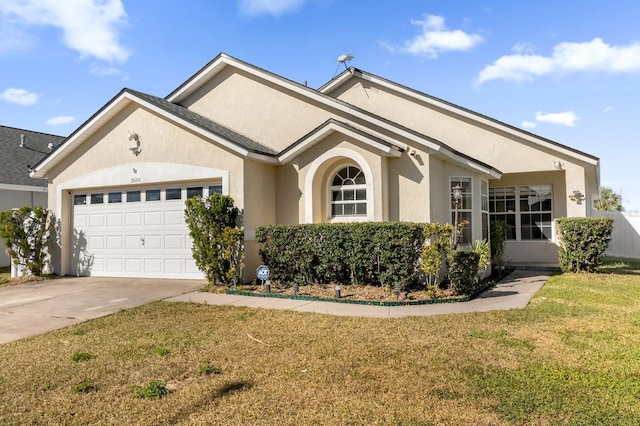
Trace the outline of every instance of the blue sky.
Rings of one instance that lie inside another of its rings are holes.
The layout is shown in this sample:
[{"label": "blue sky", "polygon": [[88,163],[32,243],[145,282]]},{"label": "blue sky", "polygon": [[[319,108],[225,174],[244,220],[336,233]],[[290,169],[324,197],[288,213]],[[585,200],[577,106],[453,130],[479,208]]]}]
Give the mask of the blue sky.
[{"label": "blue sky", "polygon": [[640,210],[640,145],[638,141],[640,99],[640,2],[636,0],[597,1],[423,0],[368,1],[354,0],[63,0],[1,0],[0,13],[0,124],[66,136],[125,87],[164,97],[221,51],[283,76],[316,88],[331,79],[339,69],[336,58],[347,51],[355,57],[349,64],[601,158],[601,183],[622,194],[625,210]]}]

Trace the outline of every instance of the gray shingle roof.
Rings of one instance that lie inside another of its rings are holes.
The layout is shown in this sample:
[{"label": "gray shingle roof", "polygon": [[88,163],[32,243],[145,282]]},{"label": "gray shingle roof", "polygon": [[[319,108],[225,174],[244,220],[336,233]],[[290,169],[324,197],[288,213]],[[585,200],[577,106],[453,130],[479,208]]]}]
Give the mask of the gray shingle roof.
[{"label": "gray shingle roof", "polygon": [[133,90],[128,88],[124,90],[184,120],[205,130],[222,137],[251,152],[261,154],[272,156],[278,154],[275,150],[251,139],[224,126],[184,107],[170,102],[165,99]]},{"label": "gray shingle roof", "polygon": [[[29,168],[32,167],[41,160],[44,156],[50,152],[48,145],[50,144],[57,145],[63,141],[65,137],[3,126],[0,126],[0,184],[35,186],[46,187],[48,181],[41,179],[34,179],[29,176]],[[20,147],[21,135],[24,135],[24,147]]]}]

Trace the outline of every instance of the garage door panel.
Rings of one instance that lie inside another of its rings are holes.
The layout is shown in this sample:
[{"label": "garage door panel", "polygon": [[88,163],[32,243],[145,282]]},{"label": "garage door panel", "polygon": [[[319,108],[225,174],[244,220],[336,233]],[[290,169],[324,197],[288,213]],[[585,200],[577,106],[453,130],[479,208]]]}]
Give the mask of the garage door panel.
[{"label": "garage door panel", "polygon": [[168,226],[175,225],[179,225],[183,224],[183,214],[184,214],[182,210],[178,210],[180,211],[165,211],[164,214],[164,224]]},{"label": "garage door panel", "polygon": [[165,267],[165,273],[170,274],[181,274],[184,272],[183,265],[184,260],[182,259],[165,259],[164,263]]},{"label": "garage door panel", "polygon": [[[106,259],[100,258],[94,258],[91,267],[91,274],[94,275],[107,272],[106,271]],[[82,267],[78,268],[82,270]]]},{"label": "garage door panel", "polygon": [[160,274],[163,272],[162,267],[163,263],[162,259],[158,258],[145,258],[144,261],[144,269],[146,273],[155,274]]},{"label": "garage door panel", "polygon": [[124,237],[125,243],[125,250],[139,250],[143,248],[143,244],[142,243],[143,239],[143,235],[127,235]]},{"label": "garage door panel", "polygon": [[123,214],[121,213],[108,213],[107,216],[107,227],[121,227],[123,223]]},{"label": "garage door panel", "polygon": [[89,217],[89,226],[93,228],[98,227],[104,227],[105,223],[105,217],[104,213],[99,213],[95,214],[91,214]]},{"label": "garage door panel", "polygon": [[109,235],[107,236],[106,237],[107,245],[106,249],[109,250],[122,250],[123,248],[123,237],[120,235]]},{"label": "garage door panel", "polygon": [[144,225],[147,226],[161,226],[162,224],[162,212],[160,211],[146,211],[148,212],[144,212]]},{"label": "garage door panel", "polygon": [[75,214],[74,217],[74,223],[75,227],[80,228],[84,228],[88,227],[88,219],[89,219],[87,214]]},{"label": "garage door panel", "polygon": [[90,236],[88,239],[88,249],[92,251],[99,250],[104,250],[105,246],[105,238],[102,236]]},{"label": "garage door panel", "polygon": [[104,272],[111,273],[122,274],[124,271],[123,265],[124,263],[123,259],[119,258],[116,259],[112,258],[107,258],[106,261],[106,271]]},{"label": "garage door panel", "polygon": [[162,235],[151,235],[147,234],[146,236],[145,234],[145,250],[161,250],[163,249],[162,240],[163,240]]},{"label": "garage door panel", "polygon": [[184,248],[183,239],[184,241],[184,236],[179,234],[175,234],[171,235],[164,235],[164,246],[165,250],[178,250]]},{"label": "garage door panel", "polygon": [[128,227],[140,227],[142,224],[142,213],[140,212],[129,212],[125,213],[125,226]]},{"label": "garage door panel", "polygon": [[138,274],[143,272],[143,260],[138,258],[127,258],[125,261],[125,272],[128,274]]}]

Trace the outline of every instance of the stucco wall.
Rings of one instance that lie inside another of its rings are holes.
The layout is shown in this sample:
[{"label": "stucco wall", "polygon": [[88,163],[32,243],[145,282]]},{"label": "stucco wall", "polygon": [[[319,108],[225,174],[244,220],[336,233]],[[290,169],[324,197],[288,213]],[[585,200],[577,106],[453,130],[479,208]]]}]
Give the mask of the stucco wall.
[{"label": "stucco wall", "polygon": [[254,279],[256,268],[262,263],[258,252],[259,246],[255,241],[255,229],[260,226],[271,224],[276,224],[276,175],[275,166],[248,160],[244,164],[245,179],[244,184],[244,208],[243,212],[245,239],[245,276],[247,280]]},{"label": "stucco wall", "polygon": [[278,150],[282,150],[331,117],[330,113],[295,94],[283,91],[282,87],[275,87],[270,83],[238,70],[227,67],[182,102],[183,105],[200,114]]}]

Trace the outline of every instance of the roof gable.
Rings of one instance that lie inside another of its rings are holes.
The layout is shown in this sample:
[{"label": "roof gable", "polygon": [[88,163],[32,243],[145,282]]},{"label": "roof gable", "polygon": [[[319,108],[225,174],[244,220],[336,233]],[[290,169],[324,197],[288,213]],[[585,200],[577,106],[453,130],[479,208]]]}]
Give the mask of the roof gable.
[{"label": "roof gable", "polygon": [[57,164],[119,112],[129,104],[133,103],[157,113],[167,120],[183,126],[199,134],[203,137],[228,149],[241,156],[272,162],[276,162],[274,150],[192,111],[163,99],[137,91],[125,88],[61,143],[59,147],[35,165],[32,177],[44,177]]},{"label": "roof gable", "polygon": [[334,119],[330,119],[325,122],[285,149],[278,154],[278,158],[281,163],[285,163],[300,153],[304,151],[329,135],[336,132],[349,136],[379,151],[382,155],[394,157],[399,157],[404,150],[404,147],[359,129],[346,123]]},{"label": "roof gable", "polygon": [[462,119],[473,122],[542,147],[576,159],[590,165],[597,166],[599,161],[598,157],[592,155],[516,127],[479,113],[446,101],[384,78],[355,68],[351,67],[318,89],[319,92],[329,95],[337,89],[355,78],[378,84],[393,92],[400,94],[424,104],[438,108]]}]

